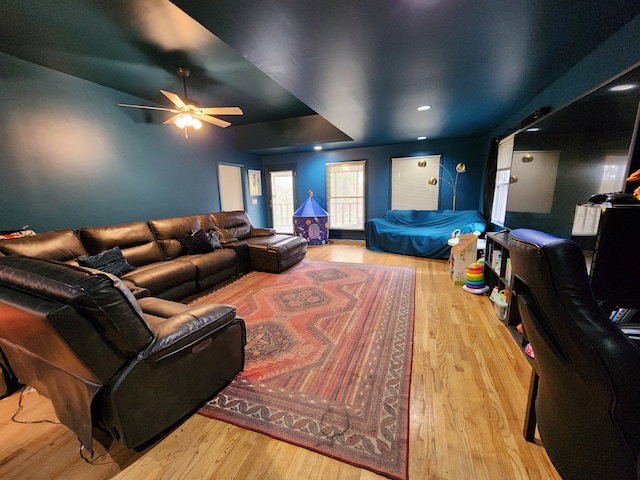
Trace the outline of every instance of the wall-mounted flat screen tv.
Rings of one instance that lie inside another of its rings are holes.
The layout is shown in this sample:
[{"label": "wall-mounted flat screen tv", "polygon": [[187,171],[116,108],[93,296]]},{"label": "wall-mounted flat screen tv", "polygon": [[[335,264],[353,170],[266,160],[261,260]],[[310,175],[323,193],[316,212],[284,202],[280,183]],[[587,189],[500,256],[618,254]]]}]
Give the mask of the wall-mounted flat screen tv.
[{"label": "wall-mounted flat screen tv", "polygon": [[640,102],[640,63],[610,81],[516,133],[514,144],[504,226],[508,228],[532,228],[565,238],[571,238],[576,205],[586,203],[593,194],[624,191],[626,187],[626,176],[640,167],[640,148],[632,148],[637,139],[634,135],[638,127],[638,109]]}]

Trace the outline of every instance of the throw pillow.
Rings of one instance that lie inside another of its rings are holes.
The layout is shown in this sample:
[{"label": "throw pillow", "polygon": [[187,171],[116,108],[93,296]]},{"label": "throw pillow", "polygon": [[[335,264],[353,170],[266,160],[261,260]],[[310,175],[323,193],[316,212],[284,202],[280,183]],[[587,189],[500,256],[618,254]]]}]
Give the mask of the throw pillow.
[{"label": "throw pillow", "polygon": [[210,230],[206,234],[211,245],[214,249],[218,248],[222,248],[222,246],[218,237],[214,230]]},{"label": "throw pillow", "polygon": [[93,268],[118,276],[131,271],[135,269],[135,267],[128,263],[118,246],[117,246],[99,254],[90,256],[81,256],[77,257],[78,263],[82,266]]},{"label": "throw pillow", "polygon": [[179,235],[176,237],[185,252],[190,255],[195,254],[207,253],[213,251],[214,249],[209,241],[209,239],[203,230],[200,229],[192,234],[187,234]]}]

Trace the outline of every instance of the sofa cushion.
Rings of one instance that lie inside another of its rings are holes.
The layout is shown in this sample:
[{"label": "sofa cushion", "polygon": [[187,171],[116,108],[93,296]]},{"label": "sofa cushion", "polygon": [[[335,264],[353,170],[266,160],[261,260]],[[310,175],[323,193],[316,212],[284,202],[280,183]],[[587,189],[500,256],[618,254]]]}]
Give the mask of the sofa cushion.
[{"label": "sofa cushion", "polygon": [[213,220],[216,226],[217,232],[221,242],[223,243],[232,242],[238,240],[243,240],[249,238],[253,227],[251,222],[247,213],[243,211],[230,211],[226,212],[218,212],[212,213]]},{"label": "sofa cushion", "polygon": [[163,252],[166,259],[170,260],[185,254],[185,250],[177,237],[180,235],[189,235],[202,228],[200,222],[197,216],[194,215],[150,220],[148,223],[156,238]]},{"label": "sofa cushion", "polygon": [[22,255],[32,257],[58,261],[75,264],[78,256],[87,255],[87,251],[80,240],[77,234],[71,229],[62,229],[43,233],[32,236],[28,236],[17,238],[0,240],[0,252],[5,255]]},{"label": "sofa cushion", "polygon": [[152,296],[173,300],[179,300],[188,297],[196,292],[196,285],[197,271],[196,266],[190,263],[176,260],[158,262],[141,266],[132,271],[125,274],[121,277],[124,280],[134,283],[136,286],[147,289]]},{"label": "sofa cushion", "polygon": [[191,234],[182,234],[177,236],[177,239],[181,245],[184,252],[189,255],[201,254],[210,252],[214,250],[209,238],[202,229],[200,229]]},{"label": "sofa cushion", "polygon": [[216,230],[216,226],[213,220],[212,214],[210,213],[206,213],[208,214],[201,214],[197,215],[201,225],[201,227],[205,232],[214,231]]},{"label": "sofa cushion", "polygon": [[79,230],[80,238],[88,253],[92,255],[97,254],[114,247],[119,246],[124,256],[130,264],[136,267],[166,260],[147,222],[140,222],[100,227],[84,227]]},{"label": "sofa cushion", "polygon": [[102,253],[90,256],[79,256],[77,260],[80,265],[92,268],[118,276],[131,271],[135,268],[126,261],[119,247],[116,246]]},{"label": "sofa cushion", "polygon": [[202,291],[226,280],[232,277],[238,273],[237,259],[236,252],[231,248],[221,248],[203,254],[189,255],[182,256],[177,259],[179,261],[187,262],[195,266],[197,270],[197,285],[198,291]]}]

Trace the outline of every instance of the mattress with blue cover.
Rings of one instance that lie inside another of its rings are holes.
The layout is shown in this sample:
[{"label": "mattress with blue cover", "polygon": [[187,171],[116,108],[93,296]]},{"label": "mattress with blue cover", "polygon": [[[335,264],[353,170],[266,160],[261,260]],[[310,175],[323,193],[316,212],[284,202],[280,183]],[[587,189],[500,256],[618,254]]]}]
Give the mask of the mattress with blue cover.
[{"label": "mattress with blue cover", "polygon": [[374,218],[365,223],[365,233],[366,247],[374,251],[387,252],[431,258],[448,258],[451,248],[447,243],[453,231],[457,229],[462,233],[484,232],[486,228],[486,222],[480,211],[470,210],[457,211],[447,210],[388,210],[382,218]]}]

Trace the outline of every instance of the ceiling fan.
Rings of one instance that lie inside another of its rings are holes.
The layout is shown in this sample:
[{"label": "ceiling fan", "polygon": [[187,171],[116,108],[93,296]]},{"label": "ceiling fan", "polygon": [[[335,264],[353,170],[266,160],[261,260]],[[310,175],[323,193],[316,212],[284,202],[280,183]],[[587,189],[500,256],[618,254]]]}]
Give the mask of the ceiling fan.
[{"label": "ceiling fan", "polygon": [[184,94],[184,98],[180,98],[177,94],[163,90],[159,90],[176,106],[172,108],[124,104],[118,104],[119,106],[135,108],[167,111],[177,114],[162,123],[167,124],[173,123],[177,126],[185,131],[185,138],[187,135],[187,127],[191,127],[198,131],[202,126],[202,121],[224,128],[229,126],[231,123],[211,115],[242,115],[243,111],[238,107],[213,107],[203,108],[199,106],[199,103],[187,96],[186,78],[190,75],[190,71],[186,68],[181,67],[176,70],[183,80]]}]

